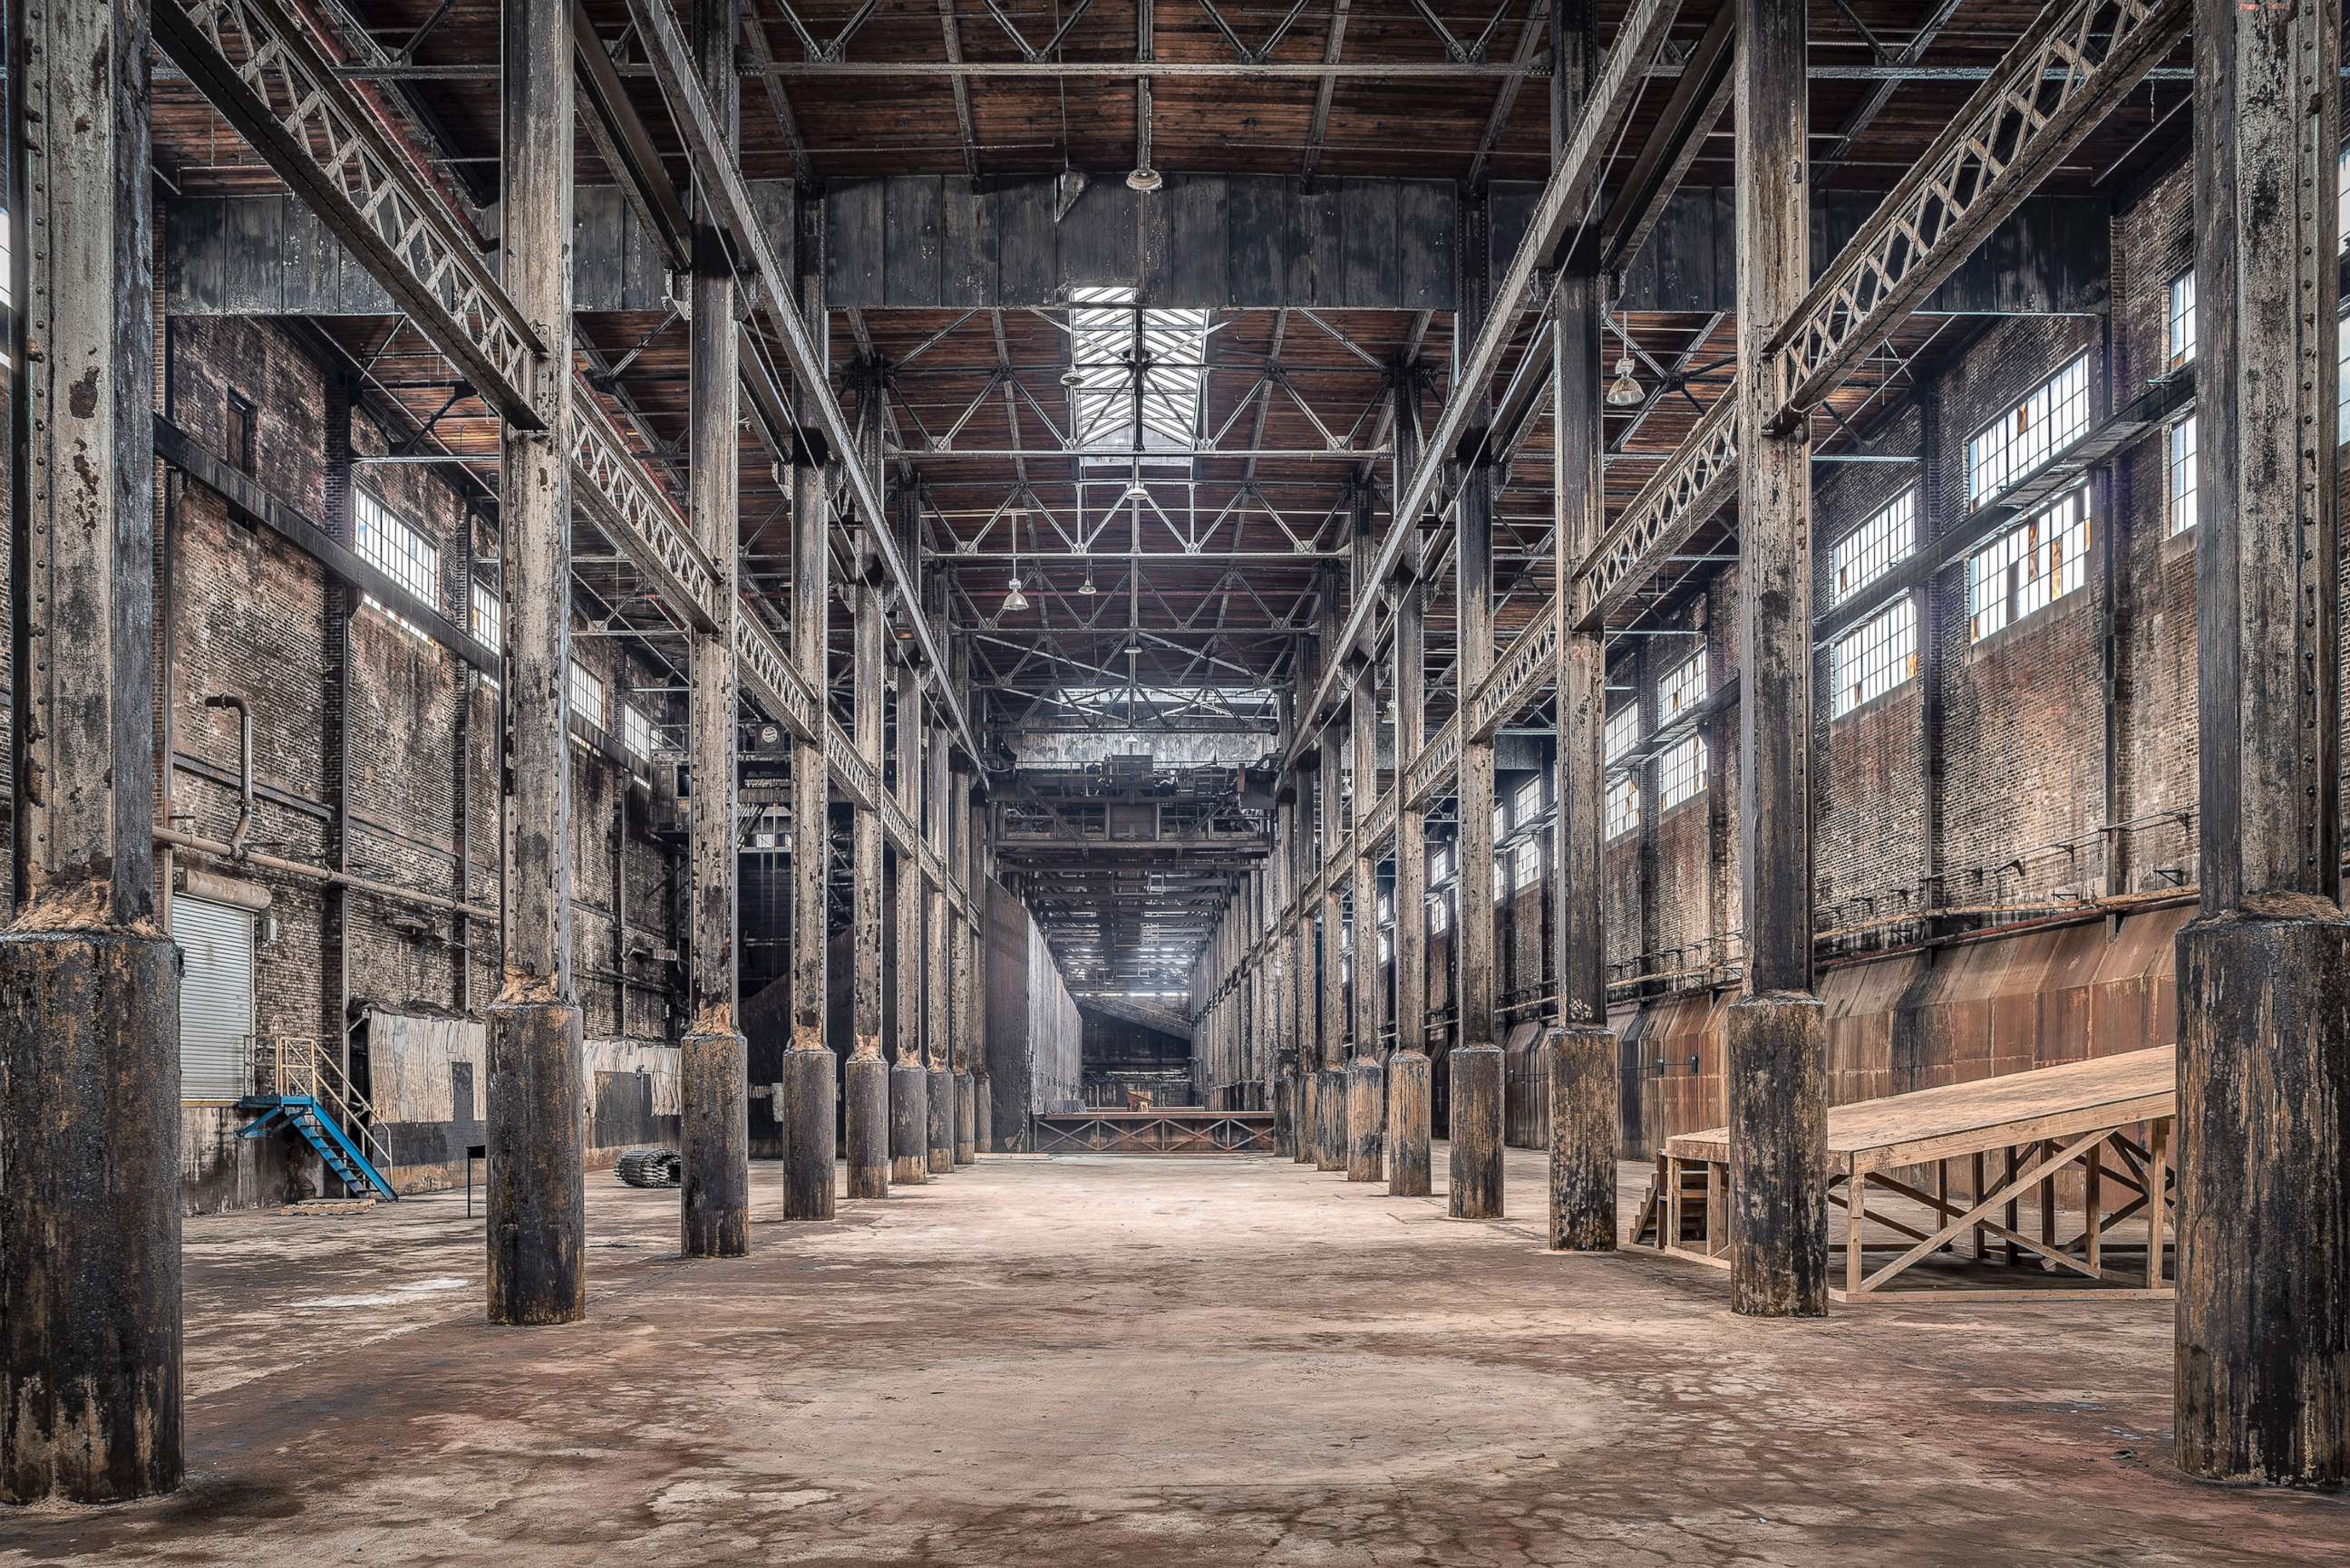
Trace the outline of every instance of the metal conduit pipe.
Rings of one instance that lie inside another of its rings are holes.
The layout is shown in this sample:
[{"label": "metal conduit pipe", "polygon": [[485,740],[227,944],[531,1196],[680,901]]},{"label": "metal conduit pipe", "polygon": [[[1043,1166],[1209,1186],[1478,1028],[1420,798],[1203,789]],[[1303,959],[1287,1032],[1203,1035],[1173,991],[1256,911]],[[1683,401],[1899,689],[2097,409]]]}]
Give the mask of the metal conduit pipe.
[{"label": "metal conduit pipe", "polygon": [[229,840],[228,852],[231,857],[241,861],[248,857],[255,810],[254,724],[249,704],[240,694],[217,693],[203,699],[207,709],[234,711],[239,722],[239,814]]},{"label": "metal conduit pipe", "polygon": [[158,827],[154,835],[156,843],[279,872],[319,883],[342,886],[369,895],[439,911],[468,915],[477,919],[495,920],[499,912],[494,909],[400,888],[360,876],[339,872],[249,849],[240,852],[228,844],[171,828]]}]

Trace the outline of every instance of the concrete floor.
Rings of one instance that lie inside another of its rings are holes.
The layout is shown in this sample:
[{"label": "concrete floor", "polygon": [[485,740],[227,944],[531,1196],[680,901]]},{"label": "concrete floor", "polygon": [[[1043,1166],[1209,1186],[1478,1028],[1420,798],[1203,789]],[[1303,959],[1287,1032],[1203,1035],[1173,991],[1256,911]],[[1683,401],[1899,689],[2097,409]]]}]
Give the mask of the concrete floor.
[{"label": "concrete floor", "polygon": [[[1719,1272],[1642,1257],[1562,1259],[1539,1250],[1540,1156],[1512,1152],[1512,1220],[1458,1224],[1440,1209],[1272,1159],[997,1158],[823,1226],[756,1225],[752,1260],[688,1265],[675,1255],[675,1193],[633,1191],[590,1175],[591,1321],[570,1329],[497,1330],[483,1325],[480,1227],[447,1195],[343,1218],[240,1214],[187,1225],[190,1486],[177,1499],[105,1511],[0,1514],[0,1563],[660,1564],[717,1563],[1052,1564],[1679,1564],[2338,1563],[2350,1559],[2350,1500],[2206,1489],[2168,1469],[2169,1305],[2160,1302],[1866,1305],[1814,1324],[1734,1320]],[[759,1212],[778,1208],[776,1168],[754,1168]]]}]

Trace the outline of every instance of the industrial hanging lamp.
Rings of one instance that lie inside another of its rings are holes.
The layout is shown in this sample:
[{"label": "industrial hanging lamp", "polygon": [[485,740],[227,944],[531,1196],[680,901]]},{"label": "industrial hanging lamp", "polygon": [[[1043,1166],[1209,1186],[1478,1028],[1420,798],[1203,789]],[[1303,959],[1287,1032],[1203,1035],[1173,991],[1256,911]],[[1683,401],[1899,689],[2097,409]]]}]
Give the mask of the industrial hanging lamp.
[{"label": "industrial hanging lamp", "polygon": [[1630,348],[1630,341],[1619,311],[1615,327],[1623,348],[1614,367],[1614,375],[1605,392],[1605,401],[1609,407],[1621,408],[1637,407],[1645,401],[1646,393],[1634,374],[1634,362]]}]

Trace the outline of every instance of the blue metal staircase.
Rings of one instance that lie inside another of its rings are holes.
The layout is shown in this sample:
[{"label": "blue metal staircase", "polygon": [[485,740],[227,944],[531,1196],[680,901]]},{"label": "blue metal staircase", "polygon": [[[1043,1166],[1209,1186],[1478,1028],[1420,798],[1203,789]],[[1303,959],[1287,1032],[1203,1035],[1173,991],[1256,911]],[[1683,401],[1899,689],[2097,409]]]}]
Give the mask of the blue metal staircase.
[{"label": "blue metal staircase", "polygon": [[354,1197],[369,1192],[389,1202],[400,1196],[378,1166],[389,1151],[369,1127],[373,1110],[348,1080],[341,1064],[309,1040],[272,1041],[265,1046],[266,1066],[258,1075],[274,1087],[239,1100],[238,1109],[255,1115],[236,1135],[243,1139],[259,1139],[282,1124],[297,1132]]},{"label": "blue metal staircase", "polygon": [[240,1139],[258,1139],[282,1122],[295,1129],[319,1155],[325,1165],[342,1181],[347,1191],[355,1195],[368,1189],[387,1201],[396,1201],[399,1196],[384,1176],[310,1096],[270,1095],[250,1096],[239,1103],[239,1109],[261,1113],[237,1133]]}]

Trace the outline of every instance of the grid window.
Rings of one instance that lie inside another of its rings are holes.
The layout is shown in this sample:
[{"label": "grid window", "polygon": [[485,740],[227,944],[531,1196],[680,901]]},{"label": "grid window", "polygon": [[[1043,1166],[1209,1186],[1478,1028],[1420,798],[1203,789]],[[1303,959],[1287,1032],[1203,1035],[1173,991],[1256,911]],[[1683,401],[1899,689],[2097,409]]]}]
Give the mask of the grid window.
[{"label": "grid window", "polygon": [[1513,858],[1513,890],[1523,890],[1533,886],[1539,880],[1541,865],[1541,840],[1537,837],[1526,840],[1520,845]]},{"label": "grid window", "polygon": [[1605,794],[1604,832],[1606,839],[1613,841],[1638,826],[1640,794],[1637,775],[1627,774],[1609,785]]},{"label": "grid window", "polygon": [[2339,158],[2337,171],[2337,245],[2339,249],[2350,250],[2350,149],[2345,149]]},{"label": "grid window", "polygon": [[1506,854],[1496,852],[1492,861],[1492,900],[1497,904],[1503,902],[1507,893],[1507,864],[1509,857]]},{"label": "grid window", "polygon": [[1512,805],[1512,820],[1520,828],[1537,819],[1541,810],[1541,774],[1537,773],[1523,780],[1513,793]]},{"label": "grid window", "polygon": [[1833,587],[1832,603],[1841,604],[1910,554],[1915,545],[1916,492],[1912,489],[1901,494],[1830,547],[1830,569]]},{"label": "grid window", "polygon": [[[362,489],[354,494],[355,552],[426,605],[437,607],[438,550],[415,528],[390,512],[380,500]],[[426,634],[370,595],[364,597],[365,604],[387,615],[420,639]]]},{"label": "grid window", "polygon": [[2177,535],[2196,524],[2198,429],[2196,417],[2191,415],[2170,427],[2168,435],[2166,485],[2170,533]]},{"label": "grid window", "polygon": [[641,761],[650,761],[656,748],[657,739],[655,726],[634,705],[623,705],[621,711],[623,725],[622,740],[628,752]]},{"label": "grid window", "polygon": [[1977,505],[2013,479],[2024,474],[2058,452],[2086,429],[2090,412],[2089,356],[2084,353],[1976,434],[1968,443],[1969,502]]},{"label": "grid window", "polygon": [[2090,538],[2087,487],[2084,484],[1970,557],[1969,571],[1970,639],[1979,640],[2084,586]]},{"label": "grid window", "polygon": [[1902,684],[1917,672],[1915,602],[1906,595],[1833,644],[1831,651],[1832,716],[1840,717]]},{"label": "grid window", "polygon": [[605,682],[576,659],[569,666],[568,693],[571,711],[598,730],[606,729],[608,722]]},{"label": "grid window", "polygon": [[[1090,452],[1085,462],[1128,474],[1138,466],[1128,454],[1137,450],[1166,454],[1141,460],[1139,466],[1189,468],[1191,450],[1199,434],[1211,313],[1203,309],[1139,307],[1130,286],[1091,286],[1076,290],[1070,319],[1072,364],[1071,421],[1076,446]],[[1135,425],[1138,349],[1147,361],[1140,374],[1140,431]]]},{"label": "grid window", "polygon": [[1427,929],[1431,935],[1440,934],[1450,929],[1450,900],[1444,894],[1430,894],[1427,899]]},{"label": "grid window", "polygon": [[2345,309],[2337,322],[2337,443],[2350,442],[2350,309]]},{"label": "grid window", "polygon": [[2191,361],[2195,356],[2197,337],[2195,274],[2190,270],[2172,280],[2168,286],[2167,311],[2167,362],[2169,369],[2175,369]]},{"label": "grid window", "polygon": [[1636,745],[1640,736],[1639,704],[1635,701],[1627,703],[1607,718],[1603,730],[1602,752],[1604,763],[1614,763]]},{"label": "grid window", "polygon": [[1669,810],[1702,792],[1706,786],[1706,744],[1702,734],[1692,734],[1668,751],[1659,763],[1659,809]]},{"label": "grid window", "polygon": [[473,636],[494,654],[501,652],[502,621],[502,601],[495,588],[476,580],[471,584],[471,628]]},{"label": "grid window", "polygon": [[1707,673],[1704,655],[1701,651],[1665,675],[1660,684],[1659,692],[1660,722],[1668,723],[1697,707],[1707,696]]}]

